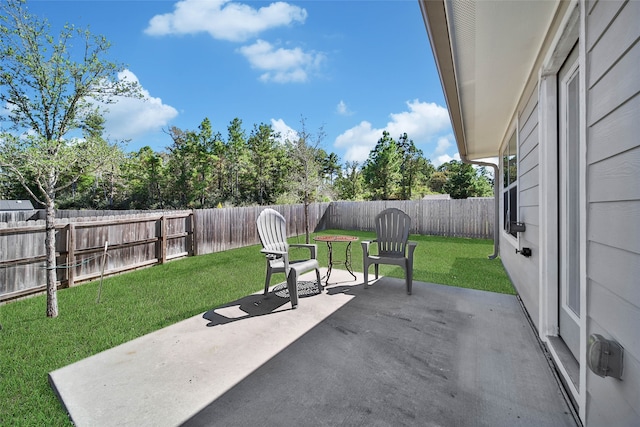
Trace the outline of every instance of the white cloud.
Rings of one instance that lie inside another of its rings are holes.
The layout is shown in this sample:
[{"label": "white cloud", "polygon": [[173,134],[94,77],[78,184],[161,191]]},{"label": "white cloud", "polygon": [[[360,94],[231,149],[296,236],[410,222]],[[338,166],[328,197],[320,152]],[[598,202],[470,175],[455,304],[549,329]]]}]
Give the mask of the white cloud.
[{"label": "white cloud", "polygon": [[343,161],[357,161],[361,163],[367,159],[370,151],[374,148],[377,142],[382,136],[384,130],[388,131],[392,137],[396,139],[405,132],[420,150],[421,148],[427,157],[433,150],[429,148],[429,144],[433,143],[434,139],[439,137],[437,149],[447,150],[446,144],[440,140],[443,133],[450,134],[451,130],[450,120],[447,109],[434,103],[428,103],[414,100],[407,102],[408,111],[390,114],[390,121],[382,128],[374,128],[369,122],[365,121],[339,135],[334,142],[334,147],[346,149]]},{"label": "white cloud", "polygon": [[388,123],[386,128],[392,136],[399,135],[406,132],[415,141],[427,137],[432,137],[441,132],[450,128],[450,118],[447,109],[434,103],[419,102],[418,100],[406,102],[409,110],[404,112],[390,114],[392,120]]},{"label": "white cloud", "polygon": [[274,47],[271,43],[263,40],[257,40],[254,44],[241,47],[237,50],[250,62],[252,68],[265,71],[259,78],[263,81],[273,81],[278,83],[297,82],[305,82],[308,78],[308,73],[318,68],[324,59],[323,53],[309,52],[305,52],[300,48],[287,49]]},{"label": "white cloud", "polygon": [[336,108],[337,114],[345,116],[349,116],[355,114],[351,111],[350,111],[346,104],[342,99],[338,104]]},{"label": "white cloud", "polygon": [[453,156],[447,155],[449,154],[445,154],[438,156],[437,156],[435,160],[432,160],[433,166],[437,167],[452,160],[455,160],[460,161],[461,159],[459,153],[456,152]]},{"label": "white cloud", "polygon": [[440,155],[444,153],[451,147],[452,143],[449,139],[454,137],[451,134],[446,136],[438,138],[436,149],[434,150],[434,154],[436,155]]},{"label": "white cloud", "polygon": [[361,163],[368,158],[369,153],[375,145],[377,141],[382,135],[382,129],[373,129],[371,123],[364,121],[338,136],[333,145],[338,148],[346,148],[343,161],[357,161]]},{"label": "white cloud", "polygon": [[228,0],[181,0],[175,4],[173,12],[154,16],[145,30],[146,34],[157,36],[171,34],[194,34],[202,32],[206,32],[216,39],[241,42],[257,35],[266,30],[277,27],[290,25],[297,22],[304,23],[308,14],[305,9],[283,2],[275,2],[257,9],[245,4],[232,2]]},{"label": "white cloud", "polygon": [[[108,109],[105,115],[105,133],[107,137],[122,140],[135,138],[149,132],[159,131],[178,115],[178,111],[174,107],[164,104],[160,98],[152,97],[147,90],[141,89],[142,99],[133,98],[119,97],[115,97],[116,103],[103,106]],[[138,83],[138,79],[131,71],[127,70],[117,74],[120,80],[127,80]]]},{"label": "white cloud", "polygon": [[271,124],[274,131],[280,134],[279,142],[285,142],[287,139],[291,141],[297,140],[298,134],[295,130],[286,124],[283,119],[271,119]]}]

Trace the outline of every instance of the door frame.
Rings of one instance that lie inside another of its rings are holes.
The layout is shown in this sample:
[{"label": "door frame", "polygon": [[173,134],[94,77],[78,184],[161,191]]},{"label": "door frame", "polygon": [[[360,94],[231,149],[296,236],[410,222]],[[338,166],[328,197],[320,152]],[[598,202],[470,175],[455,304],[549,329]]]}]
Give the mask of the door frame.
[{"label": "door frame", "polygon": [[[570,233],[571,219],[566,212],[572,208],[577,209],[581,224],[584,218],[580,211],[583,204],[581,187],[584,180],[581,158],[581,139],[578,140],[578,151],[576,160],[570,157],[571,143],[567,138],[572,129],[567,126],[566,119],[570,112],[568,108],[570,102],[568,88],[573,80],[579,85],[582,72],[579,62],[578,53],[578,45],[571,52],[558,73],[558,110],[560,119],[558,121],[558,169],[557,173],[558,191],[558,198],[557,205],[559,210],[558,221],[558,291],[559,295],[558,308],[559,313],[558,326],[558,334],[569,348],[575,358],[579,363],[580,353],[579,339],[581,301],[578,287],[578,313],[570,306],[568,294],[573,283],[566,282],[571,270],[570,253],[578,249],[578,268],[582,263],[579,253],[583,245],[580,230],[576,230],[575,236],[578,240],[577,245],[566,240]],[[567,203],[567,193],[578,191],[578,205]],[[582,281],[580,271],[577,271],[577,285],[581,286]],[[572,179],[577,179],[578,188],[570,187]],[[578,120],[577,126],[580,131],[583,124]],[[580,109],[581,98],[577,107]],[[571,169],[577,167],[577,172]],[[576,115],[579,118],[579,110]]]},{"label": "door frame", "polygon": [[[587,226],[586,191],[586,92],[585,3],[581,1],[572,1],[561,18],[538,73],[539,117],[539,137],[540,185],[539,189],[540,213],[539,310],[539,337],[547,346],[551,356],[567,388],[577,406],[580,419],[584,422],[586,414],[586,377],[587,317],[586,230]],[[579,372],[577,385],[571,381],[568,368],[563,362],[564,358],[561,349],[557,347],[558,335],[560,299],[558,289],[559,268],[558,221],[558,113],[559,107],[557,78],[559,71],[577,42],[578,50],[580,104],[579,108],[580,138],[579,158],[580,178],[579,188],[580,194],[579,220],[580,224],[580,273],[580,319]]]}]

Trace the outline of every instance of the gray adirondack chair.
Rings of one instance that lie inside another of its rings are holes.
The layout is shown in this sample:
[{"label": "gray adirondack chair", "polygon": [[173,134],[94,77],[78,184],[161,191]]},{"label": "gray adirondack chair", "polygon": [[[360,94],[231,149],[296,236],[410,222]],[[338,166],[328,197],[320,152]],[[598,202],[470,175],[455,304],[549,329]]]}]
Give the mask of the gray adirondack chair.
[{"label": "gray adirondack chair", "polygon": [[[408,241],[410,225],[411,220],[409,216],[401,210],[394,208],[388,208],[377,215],[375,219],[376,239],[372,241],[365,241],[361,242],[363,253],[364,283],[366,289],[368,287],[368,271],[371,264],[375,265],[375,278],[378,279],[379,264],[397,265],[404,268],[407,292],[410,296],[412,290],[413,268],[413,254],[418,242]],[[373,243],[377,244],[377,255],[372,254],[370,251]]]},{"label": "gray adirondack chair", "polygon": [[[257,229],[263,248],[261,252],[265,254],[267,267],[264,294],[268,293],[270,280],[273,273],[285,273],[292,307],[296,308],[298,304],[298,295],[297,286],[298,276],[308,271],[315,269],[318,286],[322,290],[321,278],[317,258],[317,246],[313,244],[287,244],[286,220],[280,213],[268,207],[260,213],[257,219]],[[289,247],[301,247],[310,249],[310,259],[298,260],[289,260]]]}]

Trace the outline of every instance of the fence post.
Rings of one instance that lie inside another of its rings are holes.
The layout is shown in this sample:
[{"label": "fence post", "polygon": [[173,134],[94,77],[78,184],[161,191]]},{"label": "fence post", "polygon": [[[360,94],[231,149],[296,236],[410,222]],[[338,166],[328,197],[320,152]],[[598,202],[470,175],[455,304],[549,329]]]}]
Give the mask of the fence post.
[{"label": "fence post", "polygon": [[68,288],[74,286],[75,274],[75,252],[76,230],[75,223],[71,222],[68,225],[67,255],[67,269]]},{"label": "fence post", "polygon": [[[198,252],[197,251],[196,226],[195,217],[195,210],[192,210],[187,220],[188,222],[186,231],[191,233],[187,235],[187,251],[191,250],[191,256],[195,256]],[[189,238],[191,239],[189,243]]]},{"label": "fence post", "polygon": [[160,246],[159,263],[164,264],[167,259],[167,225],[165,216],[163,215],[160,219]]}]

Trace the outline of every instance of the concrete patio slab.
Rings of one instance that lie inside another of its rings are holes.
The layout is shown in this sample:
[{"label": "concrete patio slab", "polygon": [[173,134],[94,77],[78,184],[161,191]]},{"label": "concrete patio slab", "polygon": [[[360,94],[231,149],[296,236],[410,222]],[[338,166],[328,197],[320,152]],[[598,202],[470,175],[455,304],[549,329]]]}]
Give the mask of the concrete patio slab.
[{"label": "concrete patio slab", "polygon": [[363,289],[361,274],[354,280],[347,272],[333,270],[332,284],[321,293],[301,298],[295,311],[281,292],[272,293],[266,298],[259,293],[207,312],[50,373],[50,381],[77,426],[241,426],[330,425],[513,426],[576,426],[575,422],[517,299],[513,296],[414,282],[413,295],[407,296],[402,279],[382,278],[368,289]]}]

